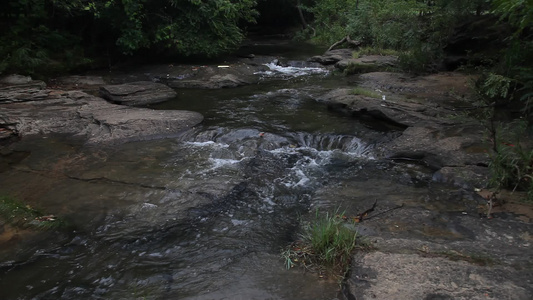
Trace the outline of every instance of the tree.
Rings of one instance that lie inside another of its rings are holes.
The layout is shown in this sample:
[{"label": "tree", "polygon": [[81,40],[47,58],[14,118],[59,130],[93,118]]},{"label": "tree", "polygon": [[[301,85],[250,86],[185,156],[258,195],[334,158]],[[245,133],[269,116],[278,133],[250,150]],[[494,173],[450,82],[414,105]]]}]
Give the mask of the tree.
[{"label": "tree", "polygon": [[[84,56],[79,37],[74,32],[70,20],[81,17],[76,12],[81,12],[82,4],[78,1],[54,0],[15,0],[3,1],[0,7],[0,73],[5,71],[14,72],[22,72],[30,74],[44,70],[44,65],[51,65],[58,66],[57,61],[62,59],[67,66],[84,61],[75,57]],[[73,31],[64,29],[68,28]]]},{"label": "tree", "polygon": [[50,63],[60,67],[64,71],[81,62],[87,62],[83,58],[88,51],[94,56],[120,53],[125,54],[134,54],[145,49],[155,55],[162,53],[179,56],[214,56],[231,50],[237,47],[243,38],[245,25],[254,21],[257,14],[255,10],[256,0],[70,0],[5,0],[0,3],[0,72],[20,72],[30,74],[49,70]]},{"label": "tree", "polygon": [[209,1],[193,0],[108,0],[106,1],[91,1],[87,7],[101,22],[108,23],[116,32],[116,44],[125,54],[131,54],[141,49],[150,49],[156,51],[164,49],[168,52],[181,55],[213,56],[230,50],[236,47],[244,36],[241,25],[250,22],[254,22],[257,13],[254,9],[256,0],[213,0]]}]

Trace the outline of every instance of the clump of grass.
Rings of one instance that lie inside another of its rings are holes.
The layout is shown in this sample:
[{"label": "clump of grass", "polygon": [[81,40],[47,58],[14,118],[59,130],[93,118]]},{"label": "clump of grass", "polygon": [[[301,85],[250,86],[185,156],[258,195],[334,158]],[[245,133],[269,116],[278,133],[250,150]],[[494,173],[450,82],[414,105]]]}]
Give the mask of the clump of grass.
[{"label": "clump of grass", "polygon": [[361,56],[368,55],[372,55],[391,56],[399,56],[400,52],[396,50],[392,49],[385,49],[377,47],[362,47],[357,51],[353,52],[353,58],[360,58]]},{"label": "clump of grass", "polygon": [[0,196],[0,218],[4,220],[10,225],[22,228],[31,228],[45,230],[54,229],[65,226],[65,222],[52,215],[47,215],[36,209],[28,205],[25,205],[19,201],[7,196]]},{"label": "clump of grass", "polygon": [[364,96],[372,98],[381,99],[381,95],[378,93],[371,90],[360,87],[355,87],[355,88],[351,90],[351,94]]},{"label": "clump of grass", "polygon": [[353,224],[348,223],[337,210],[335,213],[320,214],[317,209],[313,221],[304,223],[301,239],[282,251],[282,257],[284,258],[287,269],[296,266],[302,266],[309,270],[316,272],[322,275],[328,275],[339,276],[342,280],[349,270],[351,262],[352,254],[356,247],[357,233]]}]

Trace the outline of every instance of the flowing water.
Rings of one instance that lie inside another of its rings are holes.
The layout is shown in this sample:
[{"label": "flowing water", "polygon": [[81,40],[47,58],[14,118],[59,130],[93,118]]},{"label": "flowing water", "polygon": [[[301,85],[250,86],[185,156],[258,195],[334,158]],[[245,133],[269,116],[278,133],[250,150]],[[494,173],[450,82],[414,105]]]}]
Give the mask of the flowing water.
[{"label": "flowing water", "polygon": [[342,77],[332,76],[321,68],[281,67],[272,64],[269,71],[257,75],[263,78],[260,84],[233,89],[215,90],[180,90],[177,99],[152,107],[156,109],[185,109],[201,112],[205,117],[203,124],[177,138],[138,142],[111,147],[89,147],[63,137],[39,137],[22,141],[17,147],[18,158],[10,163],[10,169],[0,173],[3,191],[8,191],[44,210],[64,217],[74,229],[55,233],[15,232],[9,241],[4,241],[0,254],[0,299],[333,299],[338,295],[338,283],[297,269],[286,270],[279,251],[296,239],[300,218],[314,210],[316,191],[327,186],[334,186],[349,176],[370,176],[374,173],[384,174],[384,163],[375,159],[375,145],[388,134],[386,128],[373,124],[367,124],[330,112],[315,99],[330,88],[345,85]]}]

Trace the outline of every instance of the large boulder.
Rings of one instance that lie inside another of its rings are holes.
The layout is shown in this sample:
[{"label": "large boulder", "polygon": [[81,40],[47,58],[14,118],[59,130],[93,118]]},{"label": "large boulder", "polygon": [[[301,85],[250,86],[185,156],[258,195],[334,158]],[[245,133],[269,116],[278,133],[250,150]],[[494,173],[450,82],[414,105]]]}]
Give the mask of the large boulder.
[{"label": "large boulder", "polygon": [[108,85],[100,87],[100,95],[105,99],[113,103],[131,106],[142,106],[166,101],[174,98],[177,94],[174,90],[163,84],[146,81],[139,81],[124,84],[114,85]]},{"label": "large boulder", "polygon": [[314,56],[308,60],[312,62],[317,62],[324,65],[332,65],[342,60],[353,58],[353,53],[352,55],[353,50],[349,49],[336,49],[325,52],[323,55],[318,56]]},{"label": "large boulder", "polygon": [[421,104],[386,100],[386,96],[375,92],[376,97],[355,94],[353,90],[349,89],[337,89],[320,96],[318,100],[327,104],[331,110],[348,110],[352,115],[356,117],[364,115],[372,117],[398,127],[406,127],[421,123],[429,119],[434,119],[421,112],[431,109]]},{"label": "large boulder", "polygon": [[170,110],[155,110],[143,108],[138,108],[126,107],[107,103],[96,98],[89,102],[77,111],[82,120],[88,123],[87,132],[89,143],[107,142],[108,141],[121,142],[135,140],[141,140],[175,136],[192,127],[198,124],[203,120],[203,116],[199,113],[190,111]]},{"label": "large boulder", "polygon": [[386,123],[398,133],[393,140],[382,141],[378,149],[379,156],[399,162],[416,163],[429,167],[434,173],[433,180],[439,182],[447,182],[463,187],[479,186],[487,178],[486,169],[488,163],[487,146],[483,141],[484,127],[478,122],[460,114],[460,108],[469,105],[462,100],[469,92],[466,86],[470,77],[450,74],[439,74],[420,77],[413,77],[394,73],[376,72],[358,76],[358,89],[336,89],[325,94],[317,100],[327,103],[330,109],[339,111],[357,118],[368,120],[369,117]]},{"label": "large boulder", "polygon": [[397,160],[405,160],[409,162],[416,161],[420,162],[435,170],[445,167],[470,166],[484,166],[488,165],[489,159],[488,155],[485,151],[486,147],[481,141],[484,134],[484,128],[478,124],[469,123],[444,126],[442,123],[436,126],[412,127],[405,130],[402,135],[387,145],[384,154],[389,158]]},{"label": "large boulder", "polygon": [[32,82],[32,78],[30,76],[26,76],[15,74],[13,74],[0,78],[0,84],[5,85],[16,85],[27,84],[31,82]]},{"label": "large boulder", "polygon": [[39,101],[12,103],[5,103],[0,106],[0,139],[7,138],[15,134],[19,136],[46,134],[64,134],[78,136],[84,139],[89,143],[111,142],[116,143],[176,136],[202,122],[203,117],[200,113],[176,110],[169,111],[123,106],[110,103],[101,98],[92,96],[80,91],[48,91],[48,97]]},{"label": "large boulder", "polygon": [[31,101],[37,101],[47,98],[50,91],[46,89],[46,85],[43,81],[37,80],[32,80],[32,78],[28,76],[16,75],[17,74],[6,76],[0,79],[0,104],[7,103]]},{"label": "large boulder", "polygon": [[49,80],[49,84],[53,87],[61,87],[61,89],[74,90],[82,89],[82,90],[91,92],[95,91],[97,92],[101,86],[108,84],[102,76],[92,75],[84,75],[86,76],[78,75],[70,75]]},{"label": "large boulder", "polygon": [[351,73],[364,73],[386,69],[391,68],[396,66],[398,59],[396,56],[370,55],[367,55],[357,58],[349,58],[341,60],[335,63],[335,67],[343,71],[349,69]]}]

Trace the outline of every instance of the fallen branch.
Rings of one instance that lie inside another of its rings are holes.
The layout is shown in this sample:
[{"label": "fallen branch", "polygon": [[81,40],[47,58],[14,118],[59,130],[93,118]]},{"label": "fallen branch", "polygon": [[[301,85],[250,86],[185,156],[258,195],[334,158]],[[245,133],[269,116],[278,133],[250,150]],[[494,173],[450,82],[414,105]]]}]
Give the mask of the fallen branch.
[{"label": "fallen branch", "polygon": [[345,37],[339,41],[336,42],[329,47],[326,52],[330,51],[339,45],[345,42],[346,41],[346,37]]},{"label": "fallen branch", "polygon": [[362,42],[358,41],[355,41],[351,39],[349,35],[346,36],[346,41],[351,45],[357,48],[358,47],[362,45]]},{"label": "fallen branch", "polygon": [[359,47],[362,43],[359,41],[355,41],[350,38],[348,34],[347,36],[331,45],[326,52],[329,51],[330,51],[336,47],[346,42],[351,45],[355,47]]}]

